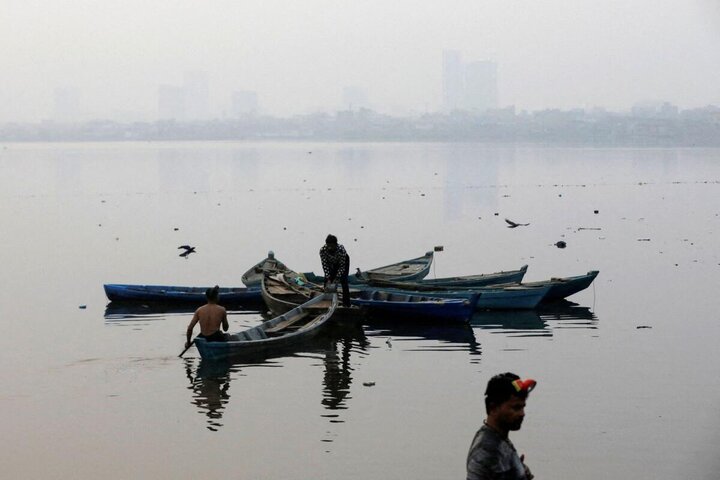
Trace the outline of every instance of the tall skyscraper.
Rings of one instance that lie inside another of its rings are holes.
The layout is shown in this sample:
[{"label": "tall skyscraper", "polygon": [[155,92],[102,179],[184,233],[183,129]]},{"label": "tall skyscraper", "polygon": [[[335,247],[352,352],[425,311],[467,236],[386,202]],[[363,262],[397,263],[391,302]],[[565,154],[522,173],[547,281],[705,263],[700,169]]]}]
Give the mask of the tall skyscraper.
[{"label": "tall skyscraper", "polygon": [[481,112],[498,108],[497,69],[497,63],[490,61],[477,61],[469,63],[465,66],[465,105],[470,111]]},{"label": "tall skyscraper", "polygon": [[481,112],[498,107],[497,64],[491,61],[479,61],[464,63],[459,52],[455,50],[445,50],[443,54],[442,77],[443,85],[443,111],[463,110]]},{"label": "tall skyscraper", "polygon": [[462,108],[464,93],[464,71],[462,62],[460,52],[455,50],[445,50],[443,53],[443,69],[442,73],[443,91],[443,110],[448,111],[456,110]]}]

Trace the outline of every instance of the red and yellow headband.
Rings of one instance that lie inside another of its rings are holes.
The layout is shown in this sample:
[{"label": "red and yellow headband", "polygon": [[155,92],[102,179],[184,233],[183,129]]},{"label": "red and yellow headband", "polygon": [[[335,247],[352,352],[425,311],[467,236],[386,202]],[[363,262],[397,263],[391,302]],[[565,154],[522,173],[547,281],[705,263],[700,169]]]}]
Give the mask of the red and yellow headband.
[{"label": "red and yellow headband", "polygon": [[535,380],[527,378],[529,379],[518,379],[513,381],[512,384],[515,389],[517,393],[523,392],[528,393],[532,391],[535,387],[537,383]]}]

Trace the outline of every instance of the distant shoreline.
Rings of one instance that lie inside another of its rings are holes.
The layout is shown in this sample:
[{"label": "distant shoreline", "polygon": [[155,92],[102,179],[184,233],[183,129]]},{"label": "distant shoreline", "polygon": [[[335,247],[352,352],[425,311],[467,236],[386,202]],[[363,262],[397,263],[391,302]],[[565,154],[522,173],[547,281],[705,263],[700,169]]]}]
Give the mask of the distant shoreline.
[{"label": "distant shoreline", "polygon": [[0,142],[101,142],[154,141],[297,141],[320,142],[414,142],[511,144],[593,147],[720,147],[720,107],[709,106],[699,109],[667,112],[617,113],[577,110],[564,111],[556,110],[517,114],[511,109],[475,114],[464,112],[445,114],[428,114],[417,117],[392,117],[365,110],[280,118],[252,115],[236,119],[193,121],[118,122],[107,120],[67,123],[47,121],[36,123],[6,123],[0,125]]}]

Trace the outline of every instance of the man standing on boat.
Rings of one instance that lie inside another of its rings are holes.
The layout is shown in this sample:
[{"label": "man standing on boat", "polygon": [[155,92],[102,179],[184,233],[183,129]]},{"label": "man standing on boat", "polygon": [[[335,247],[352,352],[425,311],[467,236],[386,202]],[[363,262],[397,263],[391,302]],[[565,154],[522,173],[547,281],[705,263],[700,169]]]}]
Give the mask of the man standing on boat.
[{"label": "man standing on boat", "polygon": [[221,331],[221,326],[223,331],[227,332],[229,328],[226,309],[218,304],[219,294],[219,286],[207,289],[205,293],[208,303],[200,307],[195,311],[192,319],[187,329],[186,349],[190,347],[192,334],[195,325],[199,322],[200,326],[200,333],[198,336],[208,341],[227,341],[227,335]]},{"label": "man standing on boat", "polygon": [[348,280],[348,274],[350,266],[350,258],[343,245],[339,244],[336,236],[330,234],[326,237],[325,244],[319,252],[325,278],[324,285],[325,289],[339,282],[342,286],[342,296],[343,306],[350,307],[350,298]]},{"label": "man standing on boat", "polygon": [[522,378],[510,372],[496,375],[489,380],[485,394],[485,402],[487,417],[473,439],[467,458],[467,480],[530,480],[534,477],[524,462],[524,455],[518,456],[517,452],[508,437],[509,431],[516,431],[520,429],[524,416],[524,409],[527,397],[536,384],[535,380]]}]

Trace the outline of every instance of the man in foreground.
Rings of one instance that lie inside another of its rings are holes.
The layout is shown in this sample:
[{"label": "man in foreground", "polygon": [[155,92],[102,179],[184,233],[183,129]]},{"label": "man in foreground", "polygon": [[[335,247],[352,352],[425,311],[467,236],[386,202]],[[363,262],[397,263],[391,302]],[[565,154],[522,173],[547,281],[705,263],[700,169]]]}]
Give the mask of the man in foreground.
[{"label": "man in foreground", "polygon": [[487,417],[473,439],[467,458],[467,480],[530,480],[534,477],[523,461],[525,456],[519,456],[508,436],[509,432],[520,430],[524,416],[524,409],[527,397],[537,383],[531,379],[523,379],[510,372],[494,376],[489,380],[485,394],[485,402]]},{"label": "man in foreground", "polygon": [[193,329],[198,322],[200,323],[200,333],[198,336],[208,341],[227,341],[227,336],[219,328],[226,332],[229,328],[226,310],[225,308],[217,304],[219,297],[219,286],[207,289],[205,293],[208,303],[200,307],[195,311],[192,319],[187,329],[186,349],[190,347]]},{"label": "man in foreground", "polygon": [[343,245],[338,244],[337,236],[330,234],[326,238],[325,245],[321,248],[319,253],[325,277],[325,289],[333,285],[338,282],[342,284],[342,298],[343,306],[350,307],[350,299],[348,279],[348,275],[350,264],[350,259]]}]

